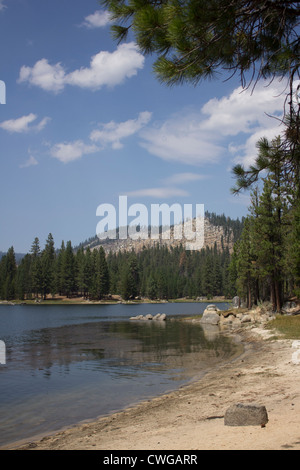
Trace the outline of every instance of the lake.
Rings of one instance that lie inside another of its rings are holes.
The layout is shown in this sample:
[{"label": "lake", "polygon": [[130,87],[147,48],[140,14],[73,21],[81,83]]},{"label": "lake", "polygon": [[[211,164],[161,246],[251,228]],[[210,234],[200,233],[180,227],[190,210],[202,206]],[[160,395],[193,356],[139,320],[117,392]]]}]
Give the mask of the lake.
[{"label": "lake", "polygon": [[[109,305],[13,305],[0,305],[0,340],[4,341],[6,348],[6,364],[0,366],[0,446],[58,430],[65,426],[73,425],[83,420],[93,419],[119,410],[138,402],[178,388],[194,379],[199,378],[208,370],[224,361],[229,361],[242,352],[242,347],[218,331],[206,330],[199,324],[176,321],[185,316],[203,313],[207,303],[167,303],[163,304]],[[148,314],[167,313],[167,322],[133,321],[129,317]],[[217,304],[221,310],[227,308],[227,304]]]}]

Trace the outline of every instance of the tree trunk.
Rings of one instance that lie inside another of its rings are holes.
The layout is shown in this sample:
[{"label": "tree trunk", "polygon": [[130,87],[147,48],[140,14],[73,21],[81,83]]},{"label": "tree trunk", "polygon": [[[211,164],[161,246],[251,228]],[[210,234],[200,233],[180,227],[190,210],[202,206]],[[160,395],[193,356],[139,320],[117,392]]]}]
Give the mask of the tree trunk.
[{"label": "tree trunk", "polygon": [[272,310],[275,311],[276,311],[276,299],[275,288],[274,281],[275,280],[271,279],[270,286],[270,298],[272,305]]},{"label": "tree trunk", "polygon": [[251,296],[252,298],[251,293],[251,283],[250,276],[248,273],[248,282],[247,289],[248,287],[247,298],[247,308],[250,309],[251,309],[252,305]]},{"label": "tree trunk", "polygon": [[281,292],[280,283],[279,281],[275,281],[274,286],[275,294],[275,298],[276,312],[279,313],[280,313],[282,305],[281,296]]}]

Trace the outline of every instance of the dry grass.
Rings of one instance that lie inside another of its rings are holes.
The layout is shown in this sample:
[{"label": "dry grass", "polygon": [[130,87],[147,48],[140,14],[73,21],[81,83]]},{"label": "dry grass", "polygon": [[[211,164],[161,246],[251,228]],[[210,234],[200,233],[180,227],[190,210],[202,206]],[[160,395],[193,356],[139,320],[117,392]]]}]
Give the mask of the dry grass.
[{"label": "dry grass", "polygon": [[271,321],[267,324],[266,328],[275,330],[279,332],[284,338],[289,339],[300,339],[300,316],[278,315],[275,319]]}]

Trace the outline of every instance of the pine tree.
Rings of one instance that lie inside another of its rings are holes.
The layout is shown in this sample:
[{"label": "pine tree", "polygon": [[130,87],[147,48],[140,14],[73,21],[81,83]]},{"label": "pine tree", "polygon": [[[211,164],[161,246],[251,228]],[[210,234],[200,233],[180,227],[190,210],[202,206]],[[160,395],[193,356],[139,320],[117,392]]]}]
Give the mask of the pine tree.
[{"label": "pine tree", "polygon": [[1,262],[0,271],[1,269],[1,281],[2,285],[1,290],[1,298],[4,300],[14,300],[16,297],[16,282],[17,268],[14,249],[12,245],[8,250],[6,255],[2,257]]},{"label": "pine tree", "polygon": [[92,288],[92,284],[94,275],[93,262],[90,248],[88,247],[85,254],[84,261],[84,265],[83,284],[84,296],[89,298],[89,292],[90,292]]},{"label": "pine tree", "polygon": [[109,272],[107,264],[106,257],[104,250],[101,245],[99,249],[95,255],[95,271],[93,287],[93,296],[100,300],[109,293]]},{"label": "pine tree", "polygon": [[286,267],[287,271],[291,273],[292,283],[292,294],[300,297],[300,197],[292,210],[291,216],[292,220],[292,224],[289,239],[289,248],[287,252],[287,256]]},{"label": "pine tree", "polygon": [[31,275],[31,266],[32,260],[30,254],[26,254],[22,259],[20,264],[17,269],[16,290],[16,294],[18,299],[22,300],[27,299],[31,299],[32,294]]},{"label": "pine tree", "polygon": [[62,240],[61,247],[56,258],[55,267],[55,282],[54,280],[55,286],[55,290],[57,294],[62,295],[63,291],[63,261],[65,253],[65,244]]},{"label": "pine tree", "polygon": [[212,298],[214,289],[214,280],[213,263],[213,259],[210,250],[206,250],[203,273],[203,294],[209,298]]},{"label": "pine tree", "polygon": [[62,289],[66,296],[70,297],[76,289],[76,284],[75,279],[76,271],[75,258],[72,246],[71,241],[68,241],[66,247],[64,254],[63,252],[62,265],[62,270],[61,268],[62,276]]},{"label": "pine tree", "polygon": [[147,287],[147,294],[149,298],[149,299],[153,300],[157,298],[157,285],[156,281],[152,275],[151,275],[148,280]]},{"label": "pine tree", "polygon": [[84,274],[85,262],[85,256],[83,246],[81,246],[78,250],[76,254],[77,274],[77,282],[79,293],[84,296],[85,294],[85,278]]},{"label": "pine tree", "polygon": [[251,232],[253,219],[251,217],[247,217],[244,223],[244,227],[241,238],[237,243],[236,248],[236,260],[237,282],[237,289],[238,295],[247,300],[247,308],[251,309],[252,303],[253,273],[253,257],[254,259],[253,248],[251,242]]},{"label": "pine tree", "polygon": [[49,233],[44,250],[41,256],[41,262],[42,280],[43,296],[45,300],[48,293],[55,294],[55,253],[54,242],[53,237],[51,233]]},{"label": "pine tree", "polygon": [[36,299],[43,291],[42,271],[41,254],[39,239],[38,237],[35,237],[31,249],[31,258],[32,256],[31,270],[30,274],[31,274],[32,291]]},{"label": "pine tree", "polygon": [[[274,181],[269,177],[265,182],[263,192],[260,198],[259,205],[257,209],[258,216],[256,220],[255,241],[258,268],[260,278],[264,280],[268,280],[270,287],[270,297],[273,304],[273,309],[280,313],[283,301],[282,291],[283,273],[284,247],[283,235],[282,214],[283,209],[281,197],[278,187],[274,189]],[[278,194],[273,194],[275,190]]]},{"label": "pine tree", "polygon": [[298,2],[279,0],[223,0],[222,2],[214,0],[183,0],[179,2],[170,0],[159,1],[149,0],[125,2],[124,0],[102,0],[101,2],[112,15],[113,20],[112,31],[115,38],[119,41],[125,40],[130,31],[143,54],[158,54],[158,58],[154,64],[154,70],[160,81],[171,85],[184,82],[197,83],[201,80],[212,77],[221,70],[230,75],[240,74],[242,85],[248,73],[254,79],[272,77],[277,74],[281,76],[288,76],[289,80],[296,80],[299,63],[299,43],[298,28],[299,7]]}]

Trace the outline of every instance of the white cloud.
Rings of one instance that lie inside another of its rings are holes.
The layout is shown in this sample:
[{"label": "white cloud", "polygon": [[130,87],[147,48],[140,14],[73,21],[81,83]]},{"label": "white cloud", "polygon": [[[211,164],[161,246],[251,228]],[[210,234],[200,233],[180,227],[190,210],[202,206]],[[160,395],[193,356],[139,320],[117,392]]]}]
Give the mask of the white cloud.
[{"label": "white cloud", "polygon": [[85,17],[85,21],[83,22],[83,26],[87,27],[89,29],[99,28],[104,27],[110,23],[111,21],[111,16],[109,12],[101,10],[97,10],[94,14],[89,15]]},{"label": "white cloud", "polygon": [[40,131],[44,129],[44,128],[47,124],[50,120],[51,122],[51,118],[47,117],[46,117],[42,119],[39,124],[36,125],[35,128],[36,131]]},{"label": "white cloud", "polygon": [[1,11],[7,8],[8,7],[4,4],[4,0],[0,0],[0,11]]},{"label": "white cloud", "polygon": [[18,118],[14,120],[8,120],[0,123],[0,128],[1,128],[11,133],[26,133],[32,131],[38,132],[42,130],[46,125],[49,122],[50,118],[46,117],[41,120],[37,125],[30,126],[37,118],[36,114],[30,113],[32,114]]},{"label": "white cloud", "polygon": [[113,53],[102,51],[91,58],[90,68],[82,68],[71,73],[66,77],[66,81],[68,84],[78,86],[84,88],[88,88],[96,90],[105,85],[110,86],[121,84],[125,78],[129,78],[137,74],[137,70],[143,68],[144,62],[144,58],[134,43],[121,44]]},{"label": "white cloud", "polygon": [[36,63],[32,68],[27,66],[23,66],[21,67],[18,81],[19,83],[26,82],[39,87],[46,91],[52,91],[56,93],[62,91],[65,85],[65,72],[63,68],[59,63],[53,66],[49,64],[47,59],[44,58],[36,62]]},{"label": "white cloud", "polygon": [[205,175],[200,174],[185,172],[187,173],[180,173],[172,175],[164,180],[164,183],[169,185],[176,184],[183,184],[195,181],[206,179],[208,177]]},{"label": "white cloud", "polygon": [[91,58],[90,65],[88,68],[83,67],[67,74],[66,71],[60,63],[53,65],[49,64],[48,60],[44,58],[38,61],[33,67],[21,66],[18,83],[27,82],[32,85],[37,86],[47,91],[51,91],[55,93],[61,92],[67,85],[76,86],[93,90],[98,90],[105,86],[113,86],[121,84],[126,78],[130,78],[137,74],[138,70],[143,68],[144,64],[144,56],[140,53],[136,44],[132,42],[126,44],[122,44],[113,52],[101,51]]},{"label": "white cloud", "polygon": [[283,129],[277,124],[272,127],[266,128],[261,128],[251,134],[251,136],[241,145],[236,148],[229,144],[229,150],[233,156],[233,163],[240,163],[247,167],[253,164],[257,155],[257,143],[261,138],[266,137],[270,141],[276,136],[280,134]]},{"label": "white cloud", "polygon": [[284,84],[277,81],[272,82],[269,86],[261,80],[256,86],[252,93],[250,89],[244,90],[240,87],[236,88],[230,95],[224,97],[219,100],[215,98],[207,102],[202,109],[202,113],[209,117],[202,122],[201,129],[204,130],[218,132],[224,136],[234,136],[240,133],[250,133],[259,127],[270,127],[270,119],[267,114],[273,114],[278,116],[278,113],[282,114],[284,97],[282,93],[284,90]]},{"label": "white cloud", "polygon": [[73,142],[67,142],[55,144],[50,150],[50,155],[55,158],[59,160],[63,163],[68,163],[72,161],[77,160],[88,154],[96,153],[100,149],[94,145],[86,145],[82,140],[78,140]]},{"label": "white cloud", "polygon": [[126,195],[130,197],[150,197],[162,199],[165,199],[177,196],[182,197],[188,196],[189,195],[187,191],[180,189],[176,188],[164,187],[157,187],[155,188],[149,188],[138,190],[127,192]]},{"label": "white cloud", "polygon": [[207,132],[202,132],[200,128],[201,116],[188,115],[184,117],[180,114],[171,118],[160,125],[156,125],[151,128],[147,128],[141,132],[142,141],[141,146],[147,149],[150,153],[168,161],[172,161],[194,165],[199,165],[209,163],[217,163],[223,150],[221,146],[217,144],[214,139],[210,139]]},{"label": "white cloud", "polygon": [[165,199],[173,197],[186,197],[190,195],[186,190],[178,188],[177,186],[183,184],[201,180],[206,178],[206,175],[196,174],[187,172],[185,173],[180,173],[172,175],[166,178],[162,181],[165,186],[137,190],[131,191],[127,193],[128,196],[137,197],[150,197],[154,198]]},{"label": "white cloud", "polygon": [[85,155],[100,152],[107,144],[111,145],[113,149],[119,149],[123,147],[121,140],[130,136],[139,131],[142,127],[148,123],[152,114],[146,111],[140,113],[137,119],[133,120],[129,120],[122,123],[111,122],[106,124],[102,124],[102,129],[93,130],[90,136],[90,143],[84,143],[81,139],[73,142],[64,142],[53,145],[48,145],[50,148],[49,152],[51,156],[59,160],[64,163],[68,163],[81,158]]},{"label": "white cloud", "polygon": [[271,139],[280,133],[282,129],[279,122],[267,115],[278,117],[282,116],[285,96],[285,83],[274,80],[268,87],[265,82],[259,82],[253,92],[249,90],[242,91],[241,87],[234,90],[229,96],[225,96],[220,99],[215,98],[207,102],[198,113],[174,116],[161,124],[157,123],[150,128],[144,129],[141,134],[142,139],[141,146],[147,149],[150,153],[168,161],[173,161],[197,166],[210,163],[216,163],[225,155],[229,153],[235,154],[235,160],[248,165],[253,162],[257,154],[256,143],[260,137],[265,136]]},{"label": "white cloud", "polygon": [[90,138],[92,141],[101,143],[103,145],[110,144],[114,149],[118,149],[122,148],[123,144],[121,142],[122,140],[135,134],[148,124],[151,118],[152,114],[150,112],[146,111],[140,113],[137,119],[133,119],[125,121],[126,122],[117,123],[114,121],[104,124],[100,124],[100,128],[92,131]]},{"label": "white cloud", "polygon": [[20,165],[20,168],[25,168],[38,165],[38,160],[37,162],[36,158],[31,155],[30,156],[27,161],[23,164]]}]

